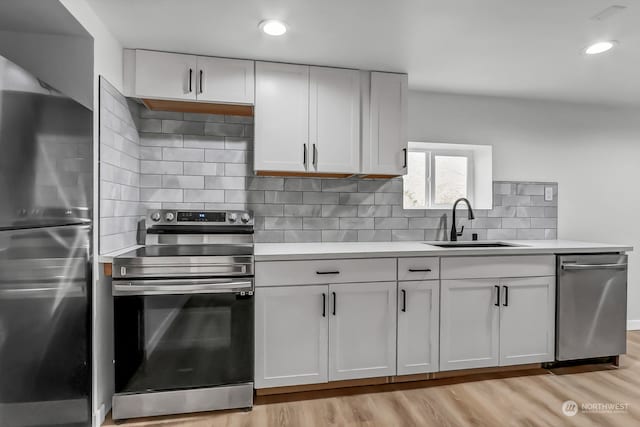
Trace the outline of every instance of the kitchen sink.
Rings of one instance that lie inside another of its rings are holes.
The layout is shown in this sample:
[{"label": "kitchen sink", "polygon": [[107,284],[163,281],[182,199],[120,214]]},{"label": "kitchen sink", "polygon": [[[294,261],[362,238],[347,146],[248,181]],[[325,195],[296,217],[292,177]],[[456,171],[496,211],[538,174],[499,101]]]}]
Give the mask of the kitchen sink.
[{"label": "kitchen sink", "polygon": [[503,242],[475,241],[462,241],[460,242],[425,242],[425,244],[442,248],[489,248],[512,247],[516,247],[521,245],[517,245]]}]

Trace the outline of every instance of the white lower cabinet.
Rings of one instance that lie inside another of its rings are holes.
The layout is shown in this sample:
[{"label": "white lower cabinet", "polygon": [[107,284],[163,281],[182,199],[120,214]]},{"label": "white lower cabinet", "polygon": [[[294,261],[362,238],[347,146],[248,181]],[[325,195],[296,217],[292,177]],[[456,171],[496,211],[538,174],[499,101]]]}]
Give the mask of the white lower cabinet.
[{"label": "white lower cabinet", "polygon": [[550,277],[501,279],[502,293],[502,306],[500,312],[500,366],[553,361],[555,356],[555,277]]},{"label": "white lower cabinet", "polygon": [[460,280],[441,280],[441,320],[440,343],[440,370],[444,371],[482,367],[497,366],[499,362],[499,307],[497,290],[499,286],[499,280],[489,279],[464,279]]},{"label": "white lower cabinet", "polygon": [[329,285],[330,295],[329,346],[329,381],[396,375],[396,282],[375,282],[369,283],[335,284]]},{"label": "white lower cabinet", "polygon": [[326,382],[328,378],[328,326],[327,285],[308,286],[256,288],[255,295],[255,388],[261,388]]},{"label": "white lower cabinet", "polygon": [[257,287],[255,294],[255,388],[264,388],[317,383],[338,380],[396,375],[396,282],[376,282],[372,283],[358,283],[272,287]]},{"label": "white lower cabinet", "polygon": [[404,281],[398,283],[397,358],[397,375],[403,375],[434,372],[438,370],[439,306],[439,281],[434,279],[429,281]]},{"label": "white lower cabinet", "polygon": [[555,277],[546,277],[442,280],[442,286],[440,346],[440,367],[441,371],[497,366],[504,366],[551,361],[554,357],[555,309]]},{"label": "white lower cabinet", "polygon": [[[432,257],[414,258],[397,261],[393,258],[262,262],[256,263],[255,320],[255,385],[256,389],[330,382],[334,381],[546,362],[555,359],[555,277],[553,271],[554,257],[497,257],[461,260]],[[492,278],[489,274],[518,276]],[[395,281],[396,277],[416,279]],[[450,279],[437,280],[440,274]],[[477,278],[462,277],[476,273]]]}]

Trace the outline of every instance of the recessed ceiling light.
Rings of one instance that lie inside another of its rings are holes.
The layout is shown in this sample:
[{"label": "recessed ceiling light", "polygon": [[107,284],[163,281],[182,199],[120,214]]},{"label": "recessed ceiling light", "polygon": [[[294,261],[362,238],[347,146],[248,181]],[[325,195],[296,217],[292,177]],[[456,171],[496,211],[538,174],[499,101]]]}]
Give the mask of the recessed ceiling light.
[{"label": "recessed ceiling light", "polygon": [[590,55],[599,54],[608,51],[614,47],[618,43],[615,41],[600,41],[602,42],[597,42],[587,47],[584,51],[585,54]]},{"label": "recessed ceiling light", "polygon": [[259,27],[265,34],[273,36],[278,36],[282,35],[286,33],[287,29],[286,25],[282,22],[277,20],[264,20],[259,23]]}]

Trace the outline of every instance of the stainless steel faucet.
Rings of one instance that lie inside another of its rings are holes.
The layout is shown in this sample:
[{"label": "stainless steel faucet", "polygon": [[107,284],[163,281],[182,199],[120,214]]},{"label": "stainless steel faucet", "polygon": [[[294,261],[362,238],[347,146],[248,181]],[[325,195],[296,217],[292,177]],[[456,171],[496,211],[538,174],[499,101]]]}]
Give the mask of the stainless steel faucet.
[{"label": "stainless steel faucet", "polygon": [[453,205],[452,222],[452,226],[450,234],[450,241],[457,241],[457,237],[462,236],[464,228],[463,225],[459,233],[457,230],[456,223],[456,208],[458,203],[462,201],[466,203],[468,210],[468,219],[472,221],[475,217],[470,203],[467,198],[460,198],[455,201]]}]

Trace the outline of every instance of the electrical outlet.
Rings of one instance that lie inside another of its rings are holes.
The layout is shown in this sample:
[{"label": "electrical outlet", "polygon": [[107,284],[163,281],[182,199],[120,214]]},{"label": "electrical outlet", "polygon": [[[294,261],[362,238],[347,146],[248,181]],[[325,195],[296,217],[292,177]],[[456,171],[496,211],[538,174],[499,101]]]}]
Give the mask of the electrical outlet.
[{"label": "electrical outlet", "polygon": [[552,201],[553,199],[553,187],[545,187],[544,196],[545,201]]}]

